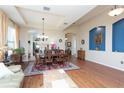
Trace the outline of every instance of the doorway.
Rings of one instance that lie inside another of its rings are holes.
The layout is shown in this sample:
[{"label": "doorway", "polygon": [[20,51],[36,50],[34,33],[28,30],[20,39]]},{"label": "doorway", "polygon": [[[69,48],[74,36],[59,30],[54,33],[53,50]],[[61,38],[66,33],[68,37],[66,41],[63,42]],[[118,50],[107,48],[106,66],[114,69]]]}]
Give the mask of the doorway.
[{"label": "doorway", "polygon": [[[77,56],[77,41],[76,34],[74,33],[68,33],[65,35],[66,41],[65,48],[71,50],[71,55],[75,56],[76,58]],[[68,46],[69,43],[71,46]]]}]

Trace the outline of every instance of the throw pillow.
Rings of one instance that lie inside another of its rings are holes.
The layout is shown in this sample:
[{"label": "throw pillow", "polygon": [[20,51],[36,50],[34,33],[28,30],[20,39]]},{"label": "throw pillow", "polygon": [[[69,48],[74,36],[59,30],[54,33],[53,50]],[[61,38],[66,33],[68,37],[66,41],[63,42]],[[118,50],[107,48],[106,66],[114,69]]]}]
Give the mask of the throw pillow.
[{"label": "throw pillow", "polygon": [[0,63],[0,79],[4,77],[8,77],[9,75],[13,75],[14,73],[7,68],[4,64],[5,63]]},{"label": "throw pillow", "polygon": [[19,72],[21,69],[21,65],[11,65],[13,66],[8,66],[8,69],[15,73]]}]

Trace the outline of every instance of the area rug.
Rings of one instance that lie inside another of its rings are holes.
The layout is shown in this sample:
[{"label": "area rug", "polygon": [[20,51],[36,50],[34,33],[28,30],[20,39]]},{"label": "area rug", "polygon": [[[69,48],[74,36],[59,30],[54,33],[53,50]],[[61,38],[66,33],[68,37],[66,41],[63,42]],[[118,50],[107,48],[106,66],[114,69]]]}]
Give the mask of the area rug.
[{"label": "area rug", "polygon": [[77,66],[72,63],[64,64],[64,66],[62,65],[54,65],[50,66],[50,69],[48,65],[40,65],[40,64],[36,66],[35,67],[34,62],[30,62],[29,64],[24,71],[25,76],[37,75],[38,74],[43,74],[44,71],[52,70],[57,69],[70,70],[74,70],[79,69],[81,68]]},{"label": "area rug", "polygon": [[63,69],[56,69],[58,70],[54,69],[56,70],[48,70],[43,72],[43,76],[44,80],[43,78],[43,84],[42,88],[78,88],[78,86],[76,84],[69,76]]}]

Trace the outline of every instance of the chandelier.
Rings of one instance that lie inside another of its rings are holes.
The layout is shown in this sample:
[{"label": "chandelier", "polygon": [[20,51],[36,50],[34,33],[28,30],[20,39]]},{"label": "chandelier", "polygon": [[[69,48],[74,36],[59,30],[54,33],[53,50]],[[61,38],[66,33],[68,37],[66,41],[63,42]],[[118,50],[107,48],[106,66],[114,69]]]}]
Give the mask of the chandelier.
[{"label": "chandelier", "polygon": [[35,41],[39,41],[46,42],[48,40],[48,36],[45,35],[44,30],[44,18],[42,18],[43,25],[42,29],[43,27],[42,32],[42,34],[38,34],[36,37]]},{"label": "chandelier", "polygon": [[118,7],[118,9],[116,4],[113,9],[110,11],[109,11],[108,15],[111,16],[117,16],[121,14],[124,10],[124,8]]},{"label": "chandelier", "polygon": [[44,29],[44,18],[42,18],[43,24],[43,32],[41,38],[42,41],[47,41],[48,40],[48,36],[45,36]]}]

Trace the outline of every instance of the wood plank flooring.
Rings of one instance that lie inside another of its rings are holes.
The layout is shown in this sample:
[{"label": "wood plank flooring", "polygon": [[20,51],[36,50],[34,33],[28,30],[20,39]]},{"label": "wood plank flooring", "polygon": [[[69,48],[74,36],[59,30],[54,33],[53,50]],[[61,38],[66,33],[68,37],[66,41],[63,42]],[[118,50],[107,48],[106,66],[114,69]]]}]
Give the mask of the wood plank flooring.
[{"label": "wood plank flooring", "polygon": [[26,88],[38,88],[42,87],[43,83],[43,75],[37,75],[33,76],[25,77],[23,82],[23,86],[21,87]]},{"label": "wood plank flooring", "polygon": [[[120,87],[124,87],[124,72],[122,71],[121,71],[111,68],[101,65],[91,62],[78,60],[76,58],[72,58],[74,59],[71,59],[71,63],[72,62],[80,67],[80,68],[81,69],[77,70],[66,71],[67,73],[78,86],[80,88],[104,88],[106,87],[111,88],[118,87],[116,88]],[[36,76],[32,76],[26,77],[24,79],[23,88],[38,88],[42,86],[43,84],[43,75],[34,75]]]}]

